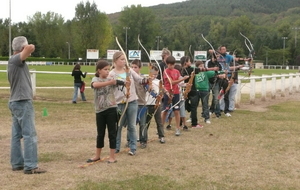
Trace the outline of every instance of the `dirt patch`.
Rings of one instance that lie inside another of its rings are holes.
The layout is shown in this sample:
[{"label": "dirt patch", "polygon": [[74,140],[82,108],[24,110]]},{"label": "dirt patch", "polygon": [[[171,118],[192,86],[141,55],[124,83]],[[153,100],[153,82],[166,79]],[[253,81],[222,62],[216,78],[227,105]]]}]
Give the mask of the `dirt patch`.
[{"label": "dirt patch", "polygon": [[276,96],[273,100],[271,97],[266,98],[268,99],[264,101],[258,98],[256,99],[254,104],[246,103],[245,102],[240,104],[237,108],[239,110],[248,110],[256,112],[264,112],[268,110],[269,106],[275,105],[281,103],[291,101],[300,101],[299,95],[300,95],[299,93],[294,93],[290,95],[289,94],[284,96],[286,97],[281,97],[280,95]]}]

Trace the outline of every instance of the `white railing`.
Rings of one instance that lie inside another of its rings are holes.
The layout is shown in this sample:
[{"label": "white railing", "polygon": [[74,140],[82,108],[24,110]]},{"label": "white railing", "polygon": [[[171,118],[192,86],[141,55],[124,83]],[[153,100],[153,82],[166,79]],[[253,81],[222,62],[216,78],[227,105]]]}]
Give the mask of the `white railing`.
[{"label": "white railing", "polygon": [[[237,92],[236,97],[236,105],[239,106],[241,102],[241,98],[242,94],[249,94],[250,103],[255,104],[256,95],[261,95],[261,100],[266,101],[268,93],[271,94],[271,98],[274,99],[278,96],[283,97],[288,94],[292,94],[296,92],[300,92],[299,87],[300,89],[300,73],[292,73],[288,74],[284,74],[278,75],[278,74],[258,76],[245,77],[238,80]],[[33,91],[34,96],[36,96],[36,89],[63,89],[74,88],[73,86],[61,87],[36,87],[36,73],[43,74],[64,74],[71,75],[71,72],[60,72],[44,71],[40,71],[30,70],[32,83]],[[0,89],[9,89],[9,87],[0,87]],[[8,72],[5,70],[0,70],[0,72]],[[94,75],[94,73],[86,73],[90,75]]]},{"label": "white railing", "polygon": [[[299,76],[300,78],[300,73],[292,73],[288,74],[280,74],[282,75],[277,74],[257,76],[246,77],[238,80],[238,84],[236,98],[236,104],[238,107],[241,102],[241,95],[244,94],[249,94],[250,104],[255,104],[256,95],[260,94],[261,95],[261,99],[262,101],[266,101],[267,97],[267,93],[270,93],[271,98],[274,99],[279,95],[282,97],[286,96],[287,92],[290,95],[296,92],[298,93],[299,91],[300,85]],[[250,81],[251,82],[247,82],[245,81]]]}]

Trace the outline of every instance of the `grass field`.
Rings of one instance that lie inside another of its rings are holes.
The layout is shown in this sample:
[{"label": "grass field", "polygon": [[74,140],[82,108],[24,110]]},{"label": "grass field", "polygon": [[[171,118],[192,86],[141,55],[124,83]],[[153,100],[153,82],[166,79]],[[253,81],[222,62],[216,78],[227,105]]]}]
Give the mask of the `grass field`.
[{"label": "grass field", "polygon": [[[73,86],[73,77],[69,75],[65,74],[37,74],[37,87],[54,86]],[[34,69],[37,71],[45,71],[66,72],[71,72],[73,68],[73,66],[61,65],[56,65],[54,66],[29,66],[30,69]],[[263,74],[269,75],[276,74],[280,74],[295,73],[299,71],[295,70],[290,70],[268,69],[254,69],[252,75],[260,76]],[[94,75],[92,74],[95,73],[95,66],[82,66],[81,69],[84,72],[88,72],[89,74],[84,80],[89,83]],[[7,74],[3,72],[0,72],[0,86],[8,87],[9,85],[7,79]],[[144,74],[148,74],[148,67],[143,67],[141,71]],[[0,70],[6,70],[6,66],[0,65]],[[240,73],[238,76],[243,77],[248,75],[244,73]]]},{"label": "grass field", "polygon": [[[70,103],[73,89],[37,89],[37,97],[34,102],[36,117],[36,126],[39,143],[39,166],[48,170],[47,174],[35,175],[25,175],[21,172],[12,172],[10,164],[10,153],[11,117],[7,105],[10,90],[0,90],[0,114],[1,125],[0,132],[1,154],[0,165],[3,170],[0,174],[1,182],[1,189],[11,190],[20,189],[61,189],[90,190],[107,189],[158,190],[189,189],[193,190],[204,189],[236,190],[243,189],[247,190],[260,189],[272,190],[291,189],[300,189],[300,146],[299,109],[300,103],[296,93],[295,98],[285,101],[276,100],[268,107],[262,102],[252,106],[257,111],[252,111],[246,107],[235,111],[232,117],[211,118],[212,124],[205,124],[203,129],[190,129],[177,138],[174,134],[176,129],[165,130],[166,144],[159,144],[155,129],[154,120],[149,130],[149,141],[147,149],[137,149],[137,155],[133,157],[126,154],[126,147],[116,157],[118,161],[116,164],[108,164],[104,161],[80,169],[87,159],[93,156],[95,148],[96,129],[95,124],[95,117],[92,100],[93,94],[91,89],[86,89],[87,102]],[[46,78],[41,74],[42,85],[51,86],[53,82],[66,86],[72,86],[73,79],[69,75],[58,79],[56,74]],[[102,157],[106,161],[108,154],[108,141],[106,136]],[[126,129],[124,129],[122,136],[122,147],[125,147]],[[5,79],[5,73],[0,73],[0,85]],[[69,71],[67,67],[63,66],[59,71]],[[43,116],[43,110],[47,110],[48,116]],[[83,67],[83,71],[93,72],[88,70]],[[259,110],[262,105],[265,109]]]}]

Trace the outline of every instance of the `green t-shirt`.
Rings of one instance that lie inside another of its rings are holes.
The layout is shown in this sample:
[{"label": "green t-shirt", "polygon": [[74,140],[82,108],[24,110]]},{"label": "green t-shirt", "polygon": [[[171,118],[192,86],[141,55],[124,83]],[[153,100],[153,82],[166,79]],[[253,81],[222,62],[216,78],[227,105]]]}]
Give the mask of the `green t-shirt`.
[{"label": "green t-shirt", "polygon": [[205,72],[199,72],[199,73],[195,75],[195,81],[194,79],[195,85],[196,90],[201,91],[209,91],[209,78],[211,78],[215,76],[215,71],[207,71]]}]

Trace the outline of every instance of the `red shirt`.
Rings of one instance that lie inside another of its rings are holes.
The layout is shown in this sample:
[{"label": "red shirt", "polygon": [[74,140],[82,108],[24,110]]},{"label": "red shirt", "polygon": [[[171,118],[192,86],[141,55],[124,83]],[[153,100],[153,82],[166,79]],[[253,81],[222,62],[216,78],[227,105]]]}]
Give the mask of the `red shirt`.
[{"label": "red shirt", "polygon": [[[180,76],[181,76],[179,71],[176,69],[172,69],[172,70],[168,68],[167,67],[164,71],[163,76],[164,82],[164,86],[167,91],[169,91],[171,89],[171,85],[169,80],[168,77],[173,81],[178,80],[179,80]],[[174,84],[173,86],[172,84],[173,94],[180,94],[180,92],[178,84]]]}]

